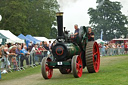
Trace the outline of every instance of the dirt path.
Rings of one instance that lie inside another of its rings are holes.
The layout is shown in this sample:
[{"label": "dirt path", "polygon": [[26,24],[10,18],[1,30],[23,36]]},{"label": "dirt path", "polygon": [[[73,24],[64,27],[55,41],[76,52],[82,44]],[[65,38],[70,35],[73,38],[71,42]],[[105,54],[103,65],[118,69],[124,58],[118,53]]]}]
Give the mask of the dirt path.
[{"label": "dirt path", "polygon": [[[42,84],[43,85],[44,82],[44,85],[46,81],[47,82],[50,80],[44,80],[42,77],[41,73],[37,73],[39,74],[35,74],[33,75],[27,76],[23,78],[11,80],[0,82],[0,85],[36,85],[40,83],[42,83]],[[121,60],[128,58],[128,56],[122,56],[124,57],[121,56],[119,57],[101,57],[101,66],[103,66],[117,62],[119,62]],[[57,70],[54,70],[53,77],[54,78],[59,78],[63,75],[61,74],[59,74],[61,73]]]}]

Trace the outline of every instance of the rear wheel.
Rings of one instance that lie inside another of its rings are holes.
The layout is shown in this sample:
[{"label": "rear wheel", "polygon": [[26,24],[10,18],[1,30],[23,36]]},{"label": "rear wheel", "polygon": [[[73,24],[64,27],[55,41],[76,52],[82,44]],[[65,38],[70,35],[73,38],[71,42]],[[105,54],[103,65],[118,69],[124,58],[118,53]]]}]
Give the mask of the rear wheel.
[{"label": "rear wheel", "polygon": [[52,61],[51,60],[50,58],[46,57],[42,59],[42,63],[41,70],[42,75],[44,78],[45,79],[50,79],[52,77],[53,73],[53,68],[49,66],[48,67],[48,62]]},{"label": "rear wheel", "polygon": [[86,63],[89,74],[90,73],[98,72],[100,67],[100,55],[99,48],[97,42],[96,42],[90,41],[92,42],[88,42],[86,48]]},{"label": "rear wheel", "polygon": [[71,63],[72,69],[72,71],[75,78],[78,78],[82,76],[82,72],[83,68],[82,63],[81,54],[77,56],[73,56],[72,61],[72,65]]},{"label": "rear wheel", "polygon": [[69,66],[63,66],[59,68],[59,71],[63,74],[67,74],[71,73],[71,67]]}]

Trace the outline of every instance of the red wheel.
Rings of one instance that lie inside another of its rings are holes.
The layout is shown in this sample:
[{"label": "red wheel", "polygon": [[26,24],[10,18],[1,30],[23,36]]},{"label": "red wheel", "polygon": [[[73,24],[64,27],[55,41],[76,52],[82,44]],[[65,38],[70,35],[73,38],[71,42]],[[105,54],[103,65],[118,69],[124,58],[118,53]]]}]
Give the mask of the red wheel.
[{"label": "red wheel", "polygon": [[95,42],[93,46],[93,63],[95,72],[98,72],[99,71],[100,63],[100,56],[99,47],[97,43]]},{"label": "red wheel", "polygon": [[53,74],[53,70],[52,67],[48,66],[48,63],[46,63],[51,61],[51,59],[46,57],[44,59],[43,57],[41,69],[42,75],[45,79],[50,79],[51,78]]},{"label": "red wheel", "polygon": [[97,42],[88,42],[87,46],[86,47],[86,63],[89,74],[90,73],[98,72],[100,67],[100,55],[99,48]]},{"label": "red wheel", "polygon": [[72,71],[75,78],[78,78],[82,76],[83,65],[82,64],[81,54],[78,56],[73,56],[72,61],[72,65],[71,63],[72,67]]}]

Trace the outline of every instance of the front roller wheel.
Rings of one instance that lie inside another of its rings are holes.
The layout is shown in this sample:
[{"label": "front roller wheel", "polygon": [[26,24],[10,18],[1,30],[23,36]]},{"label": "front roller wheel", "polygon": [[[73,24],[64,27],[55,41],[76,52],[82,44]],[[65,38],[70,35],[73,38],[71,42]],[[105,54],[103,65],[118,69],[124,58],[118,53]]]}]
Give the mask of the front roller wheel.
[{"label": "front roller wheel", "polygon": [[42,59],[41,71],[42,75],[44,78],[45,79],[50,79],[51,78],[53,74],[53,70],[52,67],[48,66],[48,63],[46,63],[51,61],[51,59],[47,57],[46,57]]},{"label": "front roller wheel", "polygon": [[81,53],[79,56],[73,56],[71,65],[72,67],[72,71],[75,78],[78,78],[82,76],[82,71],[83,69],[81,55],[80,57]]},{"label": "front roller wheel", "polygon": [[98,72],[99,71],[100,63],[100,55],[99,48],[97,42],[90,41],[92,42],[88,42],[86,48],[86,63],[89,74],[90,73]]}]

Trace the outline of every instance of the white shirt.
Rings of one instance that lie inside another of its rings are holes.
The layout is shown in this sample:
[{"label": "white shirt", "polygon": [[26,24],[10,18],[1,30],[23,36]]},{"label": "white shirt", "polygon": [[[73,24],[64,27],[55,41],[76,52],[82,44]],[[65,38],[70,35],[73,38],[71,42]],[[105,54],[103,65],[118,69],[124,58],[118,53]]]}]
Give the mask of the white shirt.
[{"label": "white shirt", "polygon": [[34,47],[33,47],[31,51],[31,53],[34,53],[36,49],[37,50],[39,49]]}]

